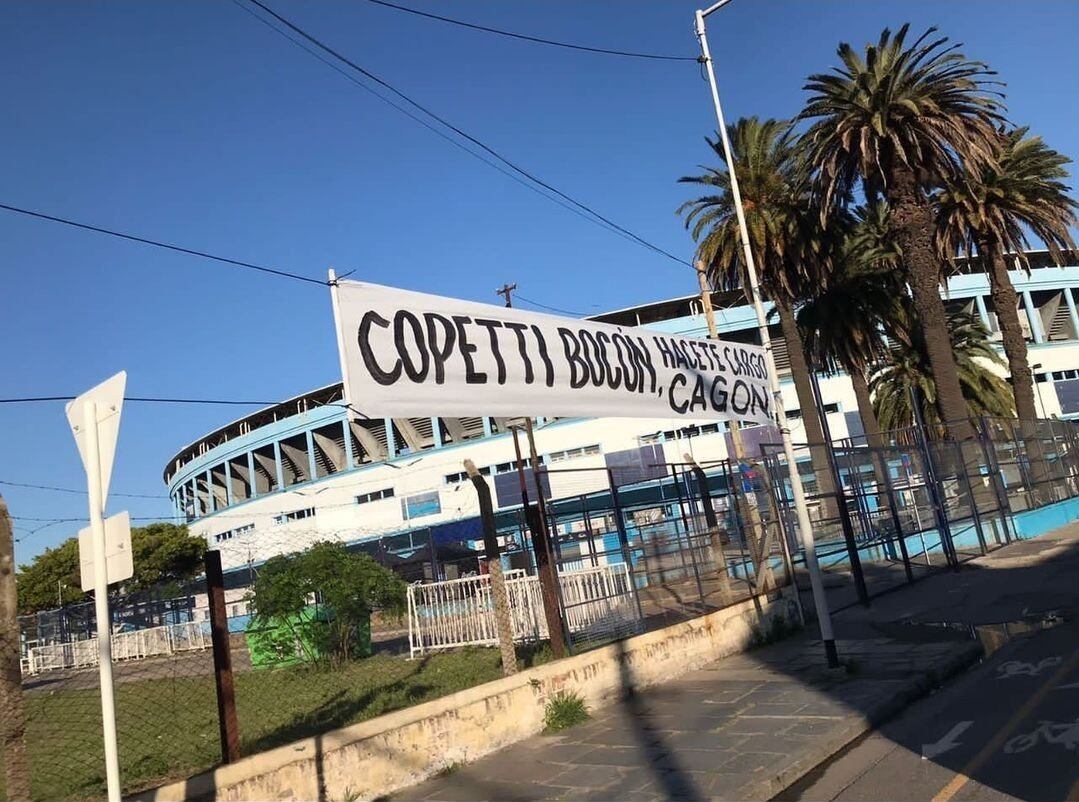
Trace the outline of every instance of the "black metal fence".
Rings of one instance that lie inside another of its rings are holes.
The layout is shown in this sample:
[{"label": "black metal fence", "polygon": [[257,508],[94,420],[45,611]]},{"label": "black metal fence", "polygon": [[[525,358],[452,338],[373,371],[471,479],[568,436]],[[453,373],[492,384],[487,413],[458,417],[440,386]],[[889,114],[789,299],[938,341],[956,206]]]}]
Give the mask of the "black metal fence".
[{"label": "black metal fence", "polygon": [[[552,467],[542,470],[543,515],[526,516],[519,506],[495,513],[502,566],[513,577],[535,576],[537,564],[530,527],[543,526],[558,578],[558,604],[568,645],[574,652],[711,612],[794,584],[809,592],[786,461],[778,444],[756,440],[758,453],[737,461],[662,461],[658,450],[641,450],[640,463],[587,469]],[[796,465],[807,491],[814,539],[832,610],[864,602],[935,572],[956,570],[978,556],[1079,517],[1079,427],[1069,421],[978,420],[976,438],[958,443],[909,429],[875,439],[861,438],[797,448]],[[240,750],[251,753],[500,676],[497,650],[450,649],[409,660],[406,627],[376,615],[375,657],[322,665],[296,661],[284,666],[259,650],[245,597],[260,568],[256,564],[225,578]],[[148,597],[113,600],[116,635],[131,651],[115,659],[121,768],[128,791],[210,767],[221,761],[221,738],[205,587],[199,579],[178,600]],[[23,686],[34,796],[44,798],[99,797],[104,790],[99,687],[91,656],[92,617],[79,607],[26,620],[25,635],[39,641],[25,653]],[[364,551],[411,583],[448,583],[478,580],[487,568],[479,520],[465,519],[447,524],[350,542],[349,548]],[[521,660],[542,659],[542,649],[523,644]],[[291,550],[303,550],[320,534],[310,533]],[[801,609],[813,613],[807,594]]]}]

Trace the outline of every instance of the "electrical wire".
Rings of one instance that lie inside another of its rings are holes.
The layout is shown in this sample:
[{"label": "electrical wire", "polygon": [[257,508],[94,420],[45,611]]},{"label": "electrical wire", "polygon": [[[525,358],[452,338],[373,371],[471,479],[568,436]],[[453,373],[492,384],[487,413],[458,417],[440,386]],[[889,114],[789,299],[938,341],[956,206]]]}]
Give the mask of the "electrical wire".
[{"label": "electrical wire", "polygon": [[412,106],[487,153],[517,173],[568,202],[644,247],[677,263],[693,268],[691,263],[650,242],[599,213],[594,209],[563,192],[507,158],[487,144],[453,124],[370,71],[362,67],[275,11],[259,0],[247,0],[304,39],[397,96]]},{"label": "electrical wire", "polygon": [[[497,163],[470,149],[464,144],[392,100],[379,93],[349,72],[299,39],[278,27],[246,6],[241,0],[231,0],[234,4],[256,20],[337,72],[352,83],[372,96],[430,131],[455,147],[543,198],[552,202],[591,223],[601,225],[598,221],[561,199],[545,192],[539,187],[530,183]],[[603,226],[608,230],[632,242],[633,240],[608,226]]]},{"label": "electrical wire", "polygon": [[529,299],[517,292],[514,297],[518,300],[526,303],[532,306],[547,310],[553,312],[578,317],[585,317],[586,313],[567,310],[551,306]]},{"label": "electrical wire", "polygon": [[[0,485],[14,487],[59,492],[82,495],[87,495],[87,490],[35,484],[0,480]],[[110,491],[110,496],[117,497],[155,499],[168,499],[168,496],[160,494],[153,495]]]},{"label": "electrical wire", "polygon": [[289,278],[300,281],[325,286],[329,285],[327,281],[252,263],[220,256],[206,252],[102,227],[3,203],[0,203],[0,209],[85,230],[206,259],[236,267]]},{"label": "electrical wire", "polygon": [[652,60],[673,61],[698,61],[697,57],[670,55],[617,50],[581,45],[536,37],[477,24],[418,10],[382,0],[368,0],[368,2],[407,13],[471,29],[535,43],[600,54]]}]

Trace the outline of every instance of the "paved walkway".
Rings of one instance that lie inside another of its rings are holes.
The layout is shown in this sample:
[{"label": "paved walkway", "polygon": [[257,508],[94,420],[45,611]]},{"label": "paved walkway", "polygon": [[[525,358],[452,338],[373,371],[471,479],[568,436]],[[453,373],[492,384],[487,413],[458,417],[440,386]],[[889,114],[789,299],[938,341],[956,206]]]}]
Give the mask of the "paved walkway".
[{"label": "paved walkway", "polygon": [[805,633],[751,652],[728,658],[594,712],[591,721],[558,735],[537,736],[395,795],[394,799],[474,800],[618,799],[627,801],[668,799],[768,799],[871,727],[892,715],[945,678],[976,661],[983,652],[967,629],[936,626],[940,622],[988,623],[1039,615],[1077,598],[1056,563],[1079,556],[1079,524],[1055,534],[1016,545],[982,559],[959,574],[939,574],[876,600],[871,609],[854,608],[837,617],[838,646],[846,666],[842,672],[827,671],[820,643]]}]

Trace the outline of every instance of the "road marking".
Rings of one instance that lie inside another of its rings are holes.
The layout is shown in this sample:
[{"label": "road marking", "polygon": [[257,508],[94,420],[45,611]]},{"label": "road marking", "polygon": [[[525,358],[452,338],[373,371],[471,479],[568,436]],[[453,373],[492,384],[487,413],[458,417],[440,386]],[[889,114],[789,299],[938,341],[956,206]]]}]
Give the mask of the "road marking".
[{"label": "road marking", "polygon": [[1004,743],[1010,735],[1067,674],[1072,668],[1079,664],[1079,651],[1063,665],[1019,708],[994,737],[938,794],[934,796],[932,802],[949,802],[970,780],[970,776],[978,771],[985,762],[989,760]]},{"label": "road marking", "polygon": [[935,742],[922,745],[922,760],[933,759],[951,750],[960,745],[958,738],[965,731],[972,726],[973,721],[962,721],[953,726],[947,733]]},{"label": "road marking", "polygon": [[1006,679],[1018,676],[1036,676],[1062,662],[1062,658],[1058,656],[1046,657],[1038,663],[1030,663],[1014,660],[1008,661],[1000,665],[997,670],[997,679]]},{"label": "road marking", "polygon": [[1079,718],[1074,721],[1059,723],[1043,720],[1035,730],[1016,736],[1008,741],[1004,746],[1004,753],[1009,754],[1024,752],[1034,747],[1043,740],[1048,744],[1057,744],[1062,745],[1069,750],[1079,749]]}]

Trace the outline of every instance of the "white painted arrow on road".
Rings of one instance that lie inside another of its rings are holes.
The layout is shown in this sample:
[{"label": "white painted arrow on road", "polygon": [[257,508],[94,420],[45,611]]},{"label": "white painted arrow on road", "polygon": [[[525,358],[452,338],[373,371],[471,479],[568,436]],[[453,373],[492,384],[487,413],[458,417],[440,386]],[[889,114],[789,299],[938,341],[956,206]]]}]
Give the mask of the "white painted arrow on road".
[{"label": "white painted arrow on road", "polygon": [[922,760],[933,759],[951,750],[960,745],[958,737],[970,727],[973,725],[973,721],[963,721],[958,723],[936,742],[922,745]]}]

